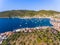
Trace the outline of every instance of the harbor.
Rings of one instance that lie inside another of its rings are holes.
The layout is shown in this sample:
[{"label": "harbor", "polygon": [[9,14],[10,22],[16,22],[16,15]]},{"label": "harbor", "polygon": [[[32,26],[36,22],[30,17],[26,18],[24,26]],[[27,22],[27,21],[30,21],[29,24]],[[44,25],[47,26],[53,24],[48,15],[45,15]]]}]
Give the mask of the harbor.
[{"label": "harbor", "polygon": [[[59,28],[60,30],[60,19],[50,18],[51,20],[50,19],[50,24],[54,25],[52,26],[42,26],[30,28],[19,28],[12,31],[8,31],[3,33],[0,33],[0,44],[2,44],[3,40],[7,39],[9,36],[15,33],[20,32],[25,32],[25,33],[29,32],[33,32],[35,30],[40,30],[49,28],[53,28],[59,31],[60,31]],[[26,22],[26,24],[27,24],[27,23]],[[20,24],[20,26],[21,26],[21,25]]]}]

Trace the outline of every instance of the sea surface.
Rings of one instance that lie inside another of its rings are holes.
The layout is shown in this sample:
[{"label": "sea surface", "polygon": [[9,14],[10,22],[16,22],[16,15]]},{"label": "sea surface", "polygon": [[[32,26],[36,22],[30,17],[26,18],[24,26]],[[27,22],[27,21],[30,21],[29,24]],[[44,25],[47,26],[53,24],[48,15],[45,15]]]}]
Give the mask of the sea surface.
[{"label": "sea surface", "polygon": [[0,18],[0,33],[7,32],[7,31],[11,31],[21,28],[31,28],[35,27],[48,26],[54,26],[50,23],[50,19],[48,18],[33,18],[29,19],[19,18]]}]

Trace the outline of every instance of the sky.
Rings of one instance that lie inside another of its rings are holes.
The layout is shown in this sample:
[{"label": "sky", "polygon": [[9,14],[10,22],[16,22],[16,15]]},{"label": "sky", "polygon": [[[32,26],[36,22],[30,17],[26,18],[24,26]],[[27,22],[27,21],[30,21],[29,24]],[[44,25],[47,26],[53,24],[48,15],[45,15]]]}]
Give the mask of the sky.
[{"label": "sky", "polygon": [[60,11],[60,0],[0,0],[0,11],[4,11],[13,10],[51,10]]}]

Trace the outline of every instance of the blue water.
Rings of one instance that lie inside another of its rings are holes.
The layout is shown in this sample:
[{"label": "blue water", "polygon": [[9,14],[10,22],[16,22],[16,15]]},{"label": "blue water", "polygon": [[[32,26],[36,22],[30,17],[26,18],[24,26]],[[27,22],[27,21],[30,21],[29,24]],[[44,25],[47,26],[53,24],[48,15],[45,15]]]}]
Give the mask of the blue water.
[{"label": "blue water", "polygon": [[0,18],[0,33],[10,31],[12,31],[19,28],[30,28],[42,26],[52,26],[52,24],[50,24],[50,19],[46,18],[35,18],[27,19],[15,18]]}]

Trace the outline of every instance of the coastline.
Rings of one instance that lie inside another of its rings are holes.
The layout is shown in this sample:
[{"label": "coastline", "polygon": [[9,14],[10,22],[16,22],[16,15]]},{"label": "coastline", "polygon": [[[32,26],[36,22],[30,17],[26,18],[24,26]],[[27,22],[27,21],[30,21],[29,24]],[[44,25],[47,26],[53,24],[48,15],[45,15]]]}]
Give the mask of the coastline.
[{"label": "coastline", "polygon": [[[54,24],[57,25],[60,25],[60,19],[51,17],[11,17],[11,19],[17,18],[22,19],[27,19],[38,18],[49,18],[50,19],[50,23],[53,24],[54,28],[55,27],[57,26],[54,26]],[[1,18],[8,18],[9,20],[9,17],[0,17]],[[55,24],[55,23],[56,23],[57,24]],[[59,27],[60,27],[60,26],[59,26]]]},{"label": "coastline", "polygon": [[51,17],[0,17],[1,18],[17,18],[26,19],[37,18],[53,18]]},{"label": "coastline", "polygon": [[[58,26],[60,24],[60,22],[58,23],[57,20],[59,21],[60,19],[52,18],[52,17],[39,17],[39,18],[48,18],[50,19],[53,20],[53,22],[52,21],[49,22],[54,25],[52,27],[49,27],[49,26],[35,27],[35,28],[22,28],[22,29],[17,29],[12,31],[4,32],[4,33],[0,33],[0,39],[2,40],[0,41],[1,44],[4,39],[7,39],[8,37],[9,36],[17,32],[24,31],[24,32],[32,32],[33,30],[36,30],[36,29],[39,30],[39,29],[54,28],[54,29],[57,29],[58,31],[60,31],[59,29],[60,29],[59,27],[60,27],[60,26]],[[16,17],[16,18],[21,18],[21,19],[31,19],[31,18],[38,18],[38,17]],[[1,17],[1,18],[9,18],[9,17]],[[12,17],[12,18],[15,18],[15,17]],[[54,22],[54,19],[56,22]],[[57,23],[56,23],[57,22]]]}]

